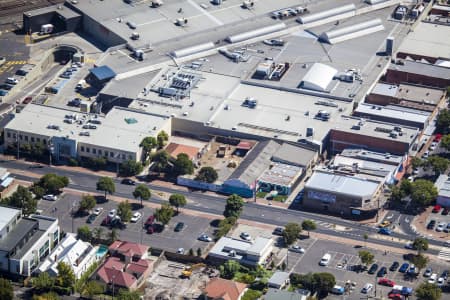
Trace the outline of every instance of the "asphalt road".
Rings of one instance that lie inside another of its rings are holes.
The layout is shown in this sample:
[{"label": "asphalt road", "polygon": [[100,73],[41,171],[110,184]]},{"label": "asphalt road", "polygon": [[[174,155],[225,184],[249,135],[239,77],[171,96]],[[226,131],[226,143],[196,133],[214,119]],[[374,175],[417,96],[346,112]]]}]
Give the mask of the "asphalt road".
[{"label": "asphalt road", "polygon": [[[313,219],[318,225],[316,232],[324,234],[357,240],[363,242],[364,233],[372,236],[379,232],[377,228],[334,217],[295,210],[278,208],[273,206],[265,206],[249,202],[245,204],[241,218],[252,221],[279,226],[282,226],[289,222],[295,222],[300,223],[306,219]],[[30,169],[28,164],[21,161],[4,161],[0,165],[9,169],[13,176],[20,180],[31,181],[36,179],[27,176],[20,172],[14,170],[30,171],[39,174],[44,174],[52,172],[61,175],[69,177],[71,181],[69,188],[92,193],[98,192],[95,186],[99,176],[87,173],[83,173],[44,166],[43,168]],[[148,184],[151,189],[156,192],[175,193],[180,193],[185,195],[190,201],[185,207],[189,209],[213,214],[222,215],[225,204],[224,198],[220,196],[215,196],[209,195],[199,192],[191,192]],[[119,197],[132,198],[132,192],[135,187],[120,184],[120,179],[116,177],[116,191],[114,195]],[[370,236],[368,242],[375,242],[378,244],[392,247],[403,248],[405,244],[394,241],[394,239],[374,239]],[[394,232],[391,237],[406,240],[412,240],[418,235],[414,234],[407,234]],[[154,203],[164,203],[159,197],[152,197],[150,201]],[[429,239],[430,244],[438,246],[442,246],[442,242]],[[347,228],[347,230],[337,230],[332,227],[339,226]],[[434,254],[438,254],[438,251],[431,249],[427,253]]]}]

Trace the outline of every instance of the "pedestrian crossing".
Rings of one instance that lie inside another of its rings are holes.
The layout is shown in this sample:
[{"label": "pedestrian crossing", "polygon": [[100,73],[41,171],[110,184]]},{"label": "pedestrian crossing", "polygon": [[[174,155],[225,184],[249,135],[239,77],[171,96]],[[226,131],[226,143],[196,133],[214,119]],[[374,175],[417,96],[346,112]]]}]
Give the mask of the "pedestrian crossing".
[{"label": "pedestrian crossing", "polygon": [[25,60],[16,60],[12,61],[8,61],[4,64],[7,65],[22,65],[27,64],[27,61]]},{"label": "pedestrian crossing", "polygon": [[440,250],[438,254],[438,258],[446,261],[450,261],[450,248],[444,247]]},{"label": "pedestrian crossing", "polygon": [[96,60],[92,58],[86,58],[85,61],[85,63],[95,63]]},{"label": "pedestrian crossing", "polygon": [[318,221],[315,223],[319,226],[325,227],[327,228],[331,228],[336,226],[333,224],[331,224],[327,222]]}]

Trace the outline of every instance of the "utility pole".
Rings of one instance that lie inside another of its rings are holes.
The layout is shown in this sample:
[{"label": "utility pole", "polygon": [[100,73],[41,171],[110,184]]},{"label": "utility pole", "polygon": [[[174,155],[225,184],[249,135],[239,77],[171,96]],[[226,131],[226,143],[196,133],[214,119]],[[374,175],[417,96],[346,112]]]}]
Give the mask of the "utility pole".
[{"label": "utility pole", "polygon": [[19,131],[16,131],[16,135],[17,147],[17,159],[18,161],[20,157],[19,156],[20,148],[19,135]]},{"label": "utility pole", "polygon": [[[140,243],[143,244],[143,233],[144,219],[144,215],[142,212],[141,218],[141,222],[140,237]],[[142,202],[142,199],[141,200]]]}]

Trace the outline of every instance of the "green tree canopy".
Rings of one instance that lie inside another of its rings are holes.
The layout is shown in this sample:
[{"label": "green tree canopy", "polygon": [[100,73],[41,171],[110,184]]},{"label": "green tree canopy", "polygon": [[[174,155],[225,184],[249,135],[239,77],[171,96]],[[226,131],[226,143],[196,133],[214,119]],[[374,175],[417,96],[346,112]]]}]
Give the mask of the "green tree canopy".
[{"label": "green tree canopy", "polygon": [[57,281],[59,286],[67,288],[72,288],[75,282],[75,275],[71,266],[70,266],[64,262],[60,261],[57,266],[58,274],[56,278],[56,282]]},{"label": "green tree canopy", "polygon": [[174,166],[173,171],[176,176],[188,174],[193,174],[194,170],[193,162],[189,159],[188,155],[184,153],[181,153],[177,155],[177,159],[173,162]]},{"label": "green tree canopy", "polygon": [[0,278],[0,299],[5,300],[12,300],[14,299],[14,295],[13,288],[10,281],[4,278]]},{"label": "green tree canopy", "polygon": [[186,205],[187,203],[185,196],[181,194],[172,194],[169,198],[169,202],[171,206],[175,207],[177,209],[177,213],[179,211],[179,207],[182,207]]},{"label": "green tree canopy", "polygon": [[140,145],[143,149],[146,154],[148,155],[152,150],[152,149],[156,148],[158,144],[156,138],[152,137],[146,137],[141,141]]},{"label": "green tree canopy", "polygon": [[358,252],[358,255],[360,259],[362,264],[366,266],[373,263],[374,261],[374,254],[371,253],[371,252],[364,250],[362,250]]},{"label": "green tree canopy", "polygon": [[87,194],[85,195],[83,195],[79,205],[79,211],[86,212],[92,210],[96,205],[96,200],[94,196]]},{"label": "green tree canopy", "polygon": [[442,290],[435,284],[424,282],[419,285],[416,289],[415,293],[418,300],[437,300],[441,299],[442,295]]},{"label": "green tree canopy", "polygon": [[38,295],[33,295],[32,300],[59,300],[61,299],[59,295],[56,293],[52,291],[53,292],[49,292]]},{"label": "green tree canopy", "polygon": [[415,250],[416,248],[419,255],[424,251],[428,250],[429,246],[429,243],[427,239],[422,237],[417,237],[413,242],[413,247]]},{"label": "green tree canopy", "polygon": [[[241,299],[242,300],[258,300],[262,296],[262,292],[257,290],[252,289],[248,289],[244,294]],[[251,283],[253,282],[248,282]]]},{"label": "green tree canopy", "polygon": [[421,160],[420,158],[415,156],[411,158],[411,166],[415,169],[416,169],[422,166],[423,164],[422,158]]},{"label": "green tree canopy", "polygon": [[285,243],[288,246],[293,244],[297,239],[302,230],[301,226],[299,224],[291,222],[286,224],[282,235]]},{"label": "green tree canopy", "polygon": [[91,280],[90,282],[89,280],[83,288],[83,290],[81,294],[84,297],[88,299],[93,299],[94,296],[102,294],[104,291],[104,287],[96,281]]},{"label": "green tree canopy", "polygon": [[448,151],[450,150],[450,134],[445,134],[447,135],[442,136],[440,143],[440,146],[444,148]]},{"label": "green tree canopy", "polygon": [[394,202],[398,202],[398,203],[402,201],[402,199],[406,196],[402,189],[397,186],[393,186],[391,190],[390,200]]},{"label": "green tree canopy", "polygon": [[422,254],[418,254],[418,255],[413,256],[411,262],[415,265],[418,270],[418,272],[419,274],[421,270],[426,267],[430,259]]},{"label": "green tree canopy", "polygon": [[301,225],[302,229],[307,231],[308,233],[308,238],[310,235],[310,231],[316,230],[317,226],[315,222],[312,220],[307,220],[309,219],[305,220],[304,220]]},{"label": "green tree canopy", "polygon": [[96,189],[99,191],[103,191],[105,199],[107,194],[113,194],[115,191],[115,185],[113,179],[109,177],[100,177],[96,185]]},{"label": "green tree canopy", "polygon": [[241,266],[239,263],[239,262],[233,260],[229,260],[219,267],[221,277],[227,279],[232,279],[235,275],[235,274],[241,270]]},{"label": "green tree canopy", "polygon": [[132,210],[131,205],[128,200],[126,200],[119,203],[117,211],[117,215],[121,218],[121,221],[125,223],[129,222],[132,216]]},{"label": "green tree canopy", "polygon": [[163,130],[159,132],[157,136],[157,143],[160,148],[164,147],[169,138],[168,134]]},{"label": "green tree canopy", "polygon": [[433,182],[427,180],[421,179],[419,179],[412,183],[411,192],[411,198],[414,203],[424,206],[428,205],[434,201],[438,194],[437,188],[435,187]]},{"label": "green tree canopy", "polygon": [[170,156],[167,151],[163,150],[161,151],[159,151],[153,155],[152,159],[151,159],[154,164],[154,169],[158,172],[162,172],[166,170],[168,168],[169,164]]},{"label": "green tree canopy", "polygon": [[120,164],[119,171],[120,175],[124,177],[134,176],[140,174],[143,170],[143,166],[141,162],[138,162],[134,160],[128,160]]},{"label": "green tree canopy", "polygon": [[151,191],[147,185],[143,184],[139,184],[135,189],[133,192],[133,197],[136,199],[140,199],[141,203],[141,208],[143,205],[143,200],[149,200],[151,197]]},{"label": "green tree canopy", "polygon": [[216,239],[217,240],[226,235],[231,229],[236,222],[236,218],[234,217],[229,217],[224,219],[219,222],[219,225],[217,230],[215,230],[214,235]]},{"label": "green tree canopy", "polygon": [[449,165],[449,163],[448,159],[438,156],[434,155],[432,156],[431,156],[426,160],[425,164],[427,167],[431,167],[433,171],[434,171],[436,176],[441,174],[445,172],[447,169]]},{"label": "green tree canopy", "polygon": [[50,277],[49,273],[45,272],[41,272],[37,277],[32,278],[32,286],[34,290],[38,293],[43,293],[51,290],[55,283],[55,282],[54,278]]},{"label": "green tree canopy", "polygon": [[112,230],[110,231],[108,236],[110,244],[117,240],[119,238],[119,234],[116,229],[117,228],[112,228]]},{"label": "green tree canopy", "polygon": [[18,208],[23,210],[23,215],[28,215],[32,214],[36,212],[37,204],[37,200],[33,198],[33,196],[31,192],[25,187],[19,185],[16,191],[9,197],[4,201],[7,205]]},{"label": "green tree canopy", "polygon": [[46,193],[51,194],[56,194],[60,193],[60,190],[65,187],[69,185],[69,181],[68,177],[63,176],[59,176],[53,173],[49,173],[40,178],[38,182],[36,183],[35,184],[44,188]]},{"label": "green tree canopy", "polygon": [[200,169],[195,179],[195,180],[204,182],[211,183],[215,182],[218,178],[218,176],[217,172],[214,168],[207,166],[205,166]]},{"label": "green tree canopy", "polygon": [[140,300],[141,295],[140,294],[138,291],[129,291],[124,289],[120,289],[118,294],[117,296],[117,300]]},{"label": "green tree canopy", "polygon": [[77,232],[77,238],[82,240],[86,242],[90,242],[92,239],[92,233],[90,229],[87,225],[83,225],[83,226],[78,227]]},{"label": "green tree canopy", "polygon": [[163,204],[162,203],[161,208],[155,210],[155,211],[154,215],[156,220],[160,222],[164,225],[167,225],[170,221],[174,213],[174,212],[171,206],[167,204]]},{"label": "green tree canopy", "polygon": [[234,217],[238,219],[243,209],[244,203],[243,198],[235,194],[233,194],[227,198],[224,214],[225,217]]},{"label": "green tree canopy", "polygon": [[330,273],[324,272],[320,273],[316,273],[298,274],[292,273],[290,276],[290,280],[292,284],[296,286],[300,286],[313,292],[317,292],[321,298],[326,295],[334,286],[336,282],[334,275]]},{"label": "green tree canopy", "polygon": [[437,132],[441,133],[446,134],[450,132],[449,128],[450,124],[450,111],[447,109],[442,109],[440,111],[436,121]]}]

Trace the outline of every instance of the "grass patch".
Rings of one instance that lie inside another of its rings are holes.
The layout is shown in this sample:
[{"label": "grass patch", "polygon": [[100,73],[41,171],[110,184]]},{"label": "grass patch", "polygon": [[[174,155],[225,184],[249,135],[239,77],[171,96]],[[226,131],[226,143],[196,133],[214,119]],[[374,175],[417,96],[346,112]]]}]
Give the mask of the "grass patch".
[{"label": "grass patch", "polygon": [[252,289],[248,289],[242,297],[241,300],[256,300],[260,298],[262,296],[262,292],[260,291],[254,290]]},{"label": "grass patch", "polygon": [[267,194],[267,192],[264,192],[260,191],[256,193],[256,197],[259,198],[265,198]]},{"label": "grass patch", "polygon": [[287,198],[287,196],[285,195],[278,195],[273,197],[273,201],[281,202],[285,202]]}]

